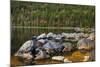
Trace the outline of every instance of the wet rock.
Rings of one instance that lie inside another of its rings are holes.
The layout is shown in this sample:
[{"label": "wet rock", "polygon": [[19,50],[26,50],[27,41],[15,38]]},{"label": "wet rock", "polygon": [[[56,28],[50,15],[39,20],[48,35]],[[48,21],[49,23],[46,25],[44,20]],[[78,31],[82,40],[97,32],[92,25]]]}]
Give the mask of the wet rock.
[{"label": "wet rock", "polygon": [[85,35],[82,37],[87,38],[89,37],[89,34],[83,34]]},{"label": "wet rock", "polygon": [[74,48],[73,47],[72,43],[68,42],[62,44],[64,47],[63,51],[70,51]]},{"label": "wet rock", "polygon": [[95,42],[92,40],[84,38],[84,39],[79,40],[77,44],[78,46],[77,45],[78,49],[81,49],[90,50],[94,48]]},{"label": "wet rock", "polygon": [[83,62],[85,62],[89,60],[90,56],[84,56],[84,58]]},{"label": "wet rock", "polygon": [[40,50],[38,54],[35,55],[37,56],[33,59],[38,60],[47,58],[51,57],[47,54],[45,53],[47,52]]},{"label": "wet rock", "polygon": [[23,58],[28,60],[33,58],[33,56],[29,53],[24,53],[22,57],[23,57]]},{"label": "wet rock", "polygon": [[48,53],[54,53],[54,49],[55,50],[59,49],[59,51],[62,47],[61,43],[52,41],[53,40],[49,40],[48,43],[44,44],[43,47],[46,51]]},{"label": "wet rock", "polygon": [[73,62],[67,59],[69,58],[65,58],[64,61],[64,63],[71,63]]},{"label": "wet rock", "polygon": [[21,56],[27,52],[29,52],[32,47],[33,45],[34,47],[34,41],[30,40],[29,40],[25,42],[15,54],[15,56]]},{"label": "wet rock", "polygon": [[47,35],[47,37],[53,37],[54,34],[51,32],[50,31]]},{"label": "wet rock", "polygon": [[32,61],[33,57],[30,53],[22,53],[24,54],[20,57],[20,62],[21,60],[22,64],[26,65],[27,63],[27,65],[32,63],[33,59]]},{"label": "wet rock", "polygon": [[64,56],[53,56],[52,59],[53,60],[63,61],[64,60]]},{"label": "wet rock", "polygon": [[95,33],[90,33],[89,37],[88,38],[88,39],[93,40],[95,40]]},{"label": "wet rock", "polygon": [[37,37],[37,39],[41,39],[46,37],[46,35],[47,34],[43,33]]}]

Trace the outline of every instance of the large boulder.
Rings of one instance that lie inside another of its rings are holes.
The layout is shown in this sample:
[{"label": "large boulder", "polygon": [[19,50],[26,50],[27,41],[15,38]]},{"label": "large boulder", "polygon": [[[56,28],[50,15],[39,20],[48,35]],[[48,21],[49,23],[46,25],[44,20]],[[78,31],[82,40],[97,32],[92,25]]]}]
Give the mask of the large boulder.
[{"label": "large boulder", "polygon": [[15,56],[22,56],[24,54],[22,53],[29,52],[33,45],[34,45],[34,41],[30,40],[29,40],[25,42],[16,53]]},{"label": "large boulder", "polygon": [[95,42],[92,40],[84,38],[84,39],[79,40],[77,44],[77,48],[80,49],[90,50],[94,48],[95,46]]}]

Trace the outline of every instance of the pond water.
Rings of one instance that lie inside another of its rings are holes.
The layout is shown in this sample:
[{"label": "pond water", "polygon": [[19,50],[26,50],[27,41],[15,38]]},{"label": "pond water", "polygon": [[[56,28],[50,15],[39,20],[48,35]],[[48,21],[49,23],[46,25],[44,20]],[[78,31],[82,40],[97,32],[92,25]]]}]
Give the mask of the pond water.
[{"label": "pond water", "polygon": [[[39,29],[25,28],[12,28],[11,35],[11,65],[15,65],[13,66],[20,65],[27,65],[23,63],[19,60],[19,58],[14,56],[14,55],[16,52],[20,47],[20,45],[21,47],[23,43],[28,40],[31,39],[32,35],[40,35],[40,34],[45,32],[46,33],[52,32],[55,33],[63,33],[61,32],[69,33],[73,33],[76,31],[72,29],[65,30],[67,29],[58,30],[60,29]],[[35,65],[48,64],[53,64],[64,63],[60,61],[51,60],[51,58],[47,59],[46,59],[35,61]],[[66,54],[64,54],[62,55],[67,57],[72,55],[71,54],[74,52],[69,52]],[[74,46],[77,42],[72,42]]]},{"label": "pond water", "polygon": [[[65,53],[63,56],[66,58],[70,59],[72,56],[73,58],[72,57],[73,63],[76,62],[83,62],[82,59],[82,57],[87,55],[87,56],[91,53],[88,52],[84,54],[81,54],[80,51],[76,50],[76,51]],[[29,64],[30,65],[38,65],[51,64],[60,64],[65,62],[61,61],[53,60],[50,58],[48,59],[35,60],[35,62],[33,59],[34,64]],[[11,64],[13,66],[22,66],[29,65],[27,64],[23,63],[20,58],[13,56],[12,55]],[[90,61],[92,60],[89,60],[86,62]],[[77,56],[78,57],[73,57],[75,56]],[[94,61],[94,60],[93,59],[93,61]],[[73,56],[73,55],[74,55],[74,56]]]}]

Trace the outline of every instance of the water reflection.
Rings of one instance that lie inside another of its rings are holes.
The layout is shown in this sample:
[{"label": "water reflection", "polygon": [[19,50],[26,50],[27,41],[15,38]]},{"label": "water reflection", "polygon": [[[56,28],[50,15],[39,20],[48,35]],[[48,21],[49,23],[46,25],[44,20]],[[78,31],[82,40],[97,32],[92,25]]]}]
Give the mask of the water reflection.
[{"label": "water reflection", "polygon": [[15,53],[20,47],[24,42],[30,39],[31,39],[32,35],[36,35],[36,36],[40,34],[45,32],[46,33],[51,32],[56,33],[69,32],[69,33],[71,32],[75,32],[73,29],[69,30],[70,29],[66,30],[61,29],[63,30],[55,29],[40,29],[26,28],[12,28],[11,35],[11,52],[12,50],[11,54]]},{"label": "water reflection", "polygon": [[[21,47],[23,43],[28,40],[31,39],[32,35],[34,35],[38,36],[40,34],[45,32],[46,33],[52,32],[55,33],[63,33],[61,32],[69,33],[73,33],[76,31],[73,29],[67,29],[69,30],[63,29],[62,30],[56,29],[40,29],[26,28],[12,28],[11,35],[11,65],[15,65],[13,66],[20,65],[27,65],[21,61],[24,61],[22,60],[18,57],[13,56],[16,51],[20,48],[20,45]],[[48,59],[46,59],[34,61],[32,62],[36,64],[34,65],[47,64],[52,64],[65,63],[61,61],[52,60],[51,57]],[[67,54],[65,53],[60,55],[67,57],[68,59],[72,54],[74,52],[68,52]],[[75,47],[75,44],[78,42],[72,42]]]}]

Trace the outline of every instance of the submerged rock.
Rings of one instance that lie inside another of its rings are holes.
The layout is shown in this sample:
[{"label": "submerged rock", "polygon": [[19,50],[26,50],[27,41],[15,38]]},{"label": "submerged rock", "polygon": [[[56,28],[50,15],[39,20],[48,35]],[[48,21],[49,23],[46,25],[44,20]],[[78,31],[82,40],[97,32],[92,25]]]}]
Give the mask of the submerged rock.
[{"label": "submerged rock", "polygon": [[64,62],[84,62],[89,61],[90,56],[89,55],[87,52],[86,54],[79,52],[81,51],[75,51],[77,52],[73,52],[72,55],[68,56],[65,57]]}]

